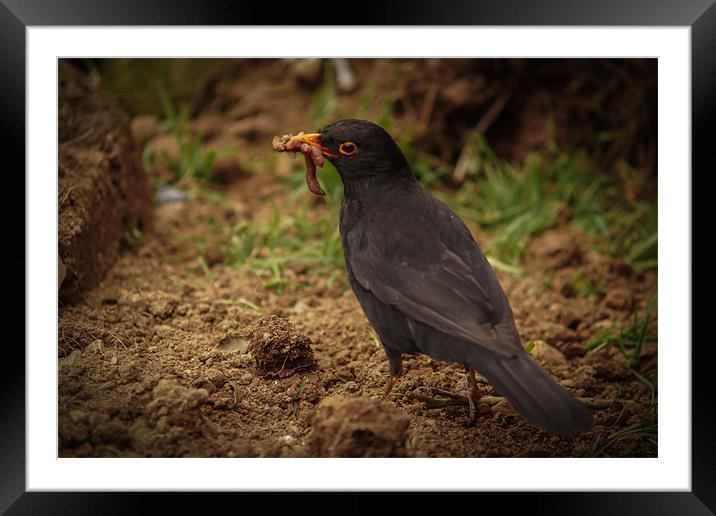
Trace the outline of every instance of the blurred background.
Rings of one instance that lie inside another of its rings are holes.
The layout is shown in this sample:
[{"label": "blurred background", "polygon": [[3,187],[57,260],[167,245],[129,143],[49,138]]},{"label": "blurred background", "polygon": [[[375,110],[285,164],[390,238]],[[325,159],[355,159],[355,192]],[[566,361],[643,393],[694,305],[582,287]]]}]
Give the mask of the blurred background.
[{"label": "blurred background", "polygon": [[[60,271],[60,357],[102,343],[125,353],[124,345],[170,347],[188,338],[199,349],[212,349],[262,314],[281,313],[297,324],[315,310],[324,314],[301,327],[315,342],[319,361],[344,371],[330,391],[358,393],[383,383],[366,368],[384,368],[384,360],[349,293],[338,231],[338,213],[343,193],[339,177],[330,163],[317,172],[327,196],[317,199],[306,190],[303,159],[271,151],[273,135],[314,131],[341,118],[364,118],[380,124],[395,138],[422,184],[464,218],[507,289],[523,339],[534,356],[559,362],[564,380],[584,396],[625,397],[635,403],[629,410],[607,410],[594,435],[553,448],[555,455],[656,455],[657,65],[656,59],[94,59],[60,61],[59,267]],[[463,450],[460,435],[449,452],[427,447],[425,453],[452,456],[486,454],[487,444]],[[371,343],[348,357],[319,343],[329,335],[338,344]],[[181,336],[155,330],[179,315],[188,323]],[[68,437],[61,444],[68,454],[88,454],[83,441]],[[208,382],[205,371],[194,376],[179,371],[179,381],[195,386]],[[435,371],[428,363],[416,362],[413,371]],[[208,396],[224,396],[221,379]],[[66,396],[67,410],[76,402],[76,393]],[[239,322],[228,328],[227,309]],[[308,420],[295,433],[310,431]],[[356,380],[358,392],[343,385]],[[214,447],[193,453],[216,453]],[[155,367],[166,372],[166,361]]]},{"label": "blurred background", "polygon": [[[289,168],[284,157],[271,154],[268,143],[273,135],[301,131],[311,132],[339,118],[366,118],[380,124],[395,137],[421,181],[489,235],[488,253],[507,266],[518,266],[530,237],[555,225],[568,223],[584,230],[604,253],[624,257],[639,271],[656,265],[656,151],[656,60],[590,59],[568,60],[445,59],[407,60],[183,60],[119,59],[82,62],[103,88],[115,95],[132,118],[132,131],[144,146],[142,160],[155,186],[176,185],[183,189],[215,187],[218,191],[250,174],[273,175],[266,183],[279,181],[301,190],[303,182],[300,159]],[[318,176],[330,193],[328,203],[338,205],[342,190],[330,163]],[[317,230],[315,236],[323,241],[332,236]],[[310,197],[302,194],[297,204],[311,203]]]}]

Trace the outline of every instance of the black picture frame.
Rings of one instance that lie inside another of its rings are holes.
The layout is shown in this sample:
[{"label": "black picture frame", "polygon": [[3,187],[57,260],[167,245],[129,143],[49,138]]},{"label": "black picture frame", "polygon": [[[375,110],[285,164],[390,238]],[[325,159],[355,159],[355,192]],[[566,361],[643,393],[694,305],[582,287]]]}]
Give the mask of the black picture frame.
[{"label": "black picture frame", "polygon": [[[170,0],[145,1],[135,0],[0,0],[0,68],[2,91],[0,98],[0,131],[5,163],[10,156],[17,170],[24,170],[26,27],[48,25],[317,25],[434,25],[680,26],[691,27],[692,117],[692,170],[716,171],[709,133],[716,111],[716,0],[681,1],[675,0],[555,0],[538,2],[527,0],[480,1],[458,0],[395,2],[382,5],[349,4],[350,10],[336,3],[312,2],[305,8],[281,12],[271,5],[223,0],[209,2]],[[692,492],[527,493],[515,494],[470,493],[459,497],[477,510],[487,500],[503,504],[528,504],[532,514],[713,514],[716,509],[716,456],[713,390],[709,384],[713,344],[692,339]],[[27,493],[25,486],[25,354],[15,341],[5,341],[4,362],[0,383],[0,512],[11,514],[77,514],[146,512],[152,505],[147,494],[127,493]],[[337,501],[327,494],[305,507],[314,512],[366,512],[375,508],[388,509],[382,499],[379,503],[372,494],[349,493],[352,500]],[[13,241],[25,241],[24,226],[17,221],[19,208],[3,202],[4,219],[21,235]],[[185,494],[158,494],[164,507],[176,505],[188,510]],[[25,246],[16,246],[11,257],[16,271],[25,260]],[[17,173],[5,177],[19,184],[5,187],[25,192],[24,177]],[[305,503],[276,496],[272,503],[299,507]],[[241,494],[243,507],[256,503],[253,496]],[[405,496],[395,508],[407,513]],[[12,300],[16,310],[33,308]],[[423,504],[422,496],[415,494],[410,500]]]}]

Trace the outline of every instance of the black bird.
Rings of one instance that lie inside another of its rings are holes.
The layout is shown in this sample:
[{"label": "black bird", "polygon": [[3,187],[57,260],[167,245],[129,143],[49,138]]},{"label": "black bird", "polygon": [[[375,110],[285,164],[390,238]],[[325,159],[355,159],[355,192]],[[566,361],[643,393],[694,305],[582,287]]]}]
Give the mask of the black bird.
[{"label": "black bird", "polygon": [[367,318],[379,336],[389,361],[390,377],[383,398],[387,397],[402,370],[401,357],[403,353],[424,353],[438,360],[461,363],[468,367],[471,405],[471,423],[475,418],[474,403],[479,397],[474,371],[478,371],[529,421],[550,432],[564,434],[592,427],[592,412],[565,390],[526,353],[520,341],[509,302],[492,268],[466,226],[452,210],[421,187],[399,147],[384,129],[369,121],[348,119],[335,122],[317,133],[301,135],[296,138],[317,148],[334,164],[343,182],[345,194],[340,213],[340,232],[350,284]]}]

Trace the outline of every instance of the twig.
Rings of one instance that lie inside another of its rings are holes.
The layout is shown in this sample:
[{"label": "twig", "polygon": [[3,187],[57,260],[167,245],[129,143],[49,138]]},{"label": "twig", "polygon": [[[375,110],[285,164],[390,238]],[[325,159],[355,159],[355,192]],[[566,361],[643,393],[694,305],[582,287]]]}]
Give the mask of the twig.
[{"label": "twig", "polygon": [[425,403],[427,409],[444,408],[443,407],[468,405],[467,399],[448,398],[446,399],[437,399],[415,393],[395,393],[390,396],[402,396],[410,399],[414,399]]},{"label": "twig", "polygon": [[93,134],[93,129],[91,128],[89,129],[83,133],[71,139],[61,142],[60,141],[60,145],[67,145],[77,143],[83,140],[89,136]]},{"label": "twig", "polygon": [[[435,398],[415,393],[394,393],[390,396],[400,397],[404,397],[424,402],[428,409],[449,407],[450,406],[470,406],[466,396],[437,388],[434,388],[430,391],[441,398]],[[614,400],[576,397],[576,399],[589,408],[599,410],[610,408],[614,406],[623,406],[631,402],[628,400]],[[508,400],[500,396],[481,396],[478,403],[480,405],[493,406]]]},{"label": "twig", "polygon": [[233,382],[229,381],[227,383],[230,385],[233,390],[234,397],[234,401],[230,408],[231,409],[233,408],[243,400],[244,394],[239,395],[239,389]]},{"label": "twig", "polygon": [[59,206],[62,207],[66,201],[70,193],[75,187],[75,185],[70,185],[64,193],[60,201],[59,202]]},{"label": "twig", "polygon": [[475,128],[475,131],[480,134],[484,134],[486,131],[492,124],[500,113],[501,113],[512,94],[512,90],[508,89],[502,92],[493,103],[488,110],[479,121]]},{"label": "twig", "polygon": [[432,85],[427,93],[426,98],[421,110],[417,124],[417,129],[416,133],[420,135],[424,134],[428,127],[433,110],[435,101],[439,90],[437,86]]},{"label": "twig", "polygon": [[475,150],[475,143],[472,134],[477,134],[484,135],[487,129],[491,126],[502,111],[512,94],[512,89],[505,89],[495,100],[487,111],[478,122],[473,131],[469,136],[465,144],[462,149],[453,172],[453,180],[460,184],[463,181],[466,175]]},{"label": "twig", "polygon": [[110,331],[107,331],[107,333],[120,343],[124,348],[125,350],[129,349],[127,347],[121,339],[115,335]]},{"label": "twig", "polygon": [[259,377],[263,379],[266,378],[273,378],[278,377],[283,370],[284,370],[286,363],[288,359],[287,355],[284,359],[282,366],[278,371],[274,372],[269,372],[262,376]]}]

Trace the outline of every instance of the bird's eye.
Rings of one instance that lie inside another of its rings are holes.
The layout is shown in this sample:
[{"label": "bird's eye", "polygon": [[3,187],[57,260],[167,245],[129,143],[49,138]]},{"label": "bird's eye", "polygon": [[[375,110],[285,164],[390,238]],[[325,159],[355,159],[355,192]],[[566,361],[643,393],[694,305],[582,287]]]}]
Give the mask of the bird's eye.
[{"label": "bird's eye", "polygon": [[352,142],[344,142],[339,146],[339,150],[341,154],[348,156],[355,154],[358,150],[356,145]]}]

